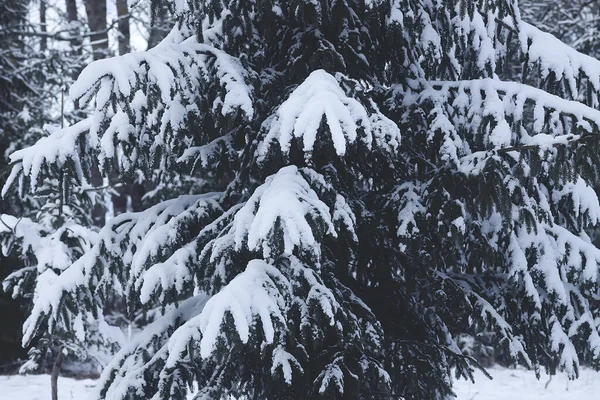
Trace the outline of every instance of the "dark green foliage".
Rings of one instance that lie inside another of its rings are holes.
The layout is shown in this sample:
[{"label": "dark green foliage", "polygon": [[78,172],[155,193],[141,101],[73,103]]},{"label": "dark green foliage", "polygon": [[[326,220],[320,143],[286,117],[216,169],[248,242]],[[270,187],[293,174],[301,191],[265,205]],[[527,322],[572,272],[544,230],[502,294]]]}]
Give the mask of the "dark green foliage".
[{"label": "dark green foliage", "polygon": [[[137,177],[147,187],[155,186],[155,205],[142,212],[121,215],[107,222],[84,254],[45,288],[25,326],[26,342],[40,334],[40,325],[69,336],[71,321],[100,319],[108,298],[118,296],[127,300],[130,316],[160,310],[161,315],[120,352],[103,373],[101,397],[113,399],[180,398],[195,384],[196,398],[444,399],[451,395],[453,378],[470,378],[478,363],[456,345],[457,335],[483,336],[499,344],[502,361],[577,375],[580,361],[600,363],[600,337],[596,326],[599,253],[584,231],[600,222],[600,203],[592,187],[597,184],[600,76],[600,65],[522,21],[514,1],[318,0],[206,1],[155,2],[155,11],[167,6],[178,22],[168,38],[146,53],[97,62],[85,71],[70,92],[84,103],[96,95],[94,116],[51,137],[59,143],[78,144],[66,155],[45,151],[39,143],[15,157],[15,166],[7,186],[21,184],[37,193],[48,178],[70,165],[75,184],[86,182],[86,167],[99,161],[102,172]],[[514,82],[499,79],[519,70]]]}]

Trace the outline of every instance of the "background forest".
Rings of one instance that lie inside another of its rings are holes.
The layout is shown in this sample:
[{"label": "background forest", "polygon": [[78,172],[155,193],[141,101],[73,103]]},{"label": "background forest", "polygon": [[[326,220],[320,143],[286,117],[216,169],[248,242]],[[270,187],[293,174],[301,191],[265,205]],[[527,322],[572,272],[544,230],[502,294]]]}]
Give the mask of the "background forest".
[{"label": "background forest", "polygon": [[[16,150],[32,144],[56,127],[76,123],[89,114],[89,109],[79,107],[68,98],[68,90],[84,67],[94,60],[154,47],[165,37],[172,27],[172,19],[166,7],[152,9],[149,0],[132,1],[120,0],[109,1],[57,0],[32,1],[6,0],[0,3],[0,93],[0,180],[5,181],[9,171],[9,155]],[[27,358],[27,350],[21,347],[21,326],[30,309],[32,292],[14,300],[10,292],[0,291],[0,373],[10,373],[18,370]],[[93,185],[102,188],[94,191],[99,207],[78,210],[80,219],[91,226],[101,226],[107,212],[111,215],[142,208],[141,198],[145,190],[134,181],[104,180],[96,169]],[[53,216],[56,206],[50,203],[54,200],[49,187],[47,192],[22,199],[12,196],[4,197],[0,203],[0,214],[5,214],[45,219],[45,234],[58,228],[63,222],[60,217]],[[23,267],[23,259],[10,250],[13,237],[4,235],[4,250],[0,256],[0,280]],[[50,355],[43,363],[43,370],[49,370],[55,361]]]}]

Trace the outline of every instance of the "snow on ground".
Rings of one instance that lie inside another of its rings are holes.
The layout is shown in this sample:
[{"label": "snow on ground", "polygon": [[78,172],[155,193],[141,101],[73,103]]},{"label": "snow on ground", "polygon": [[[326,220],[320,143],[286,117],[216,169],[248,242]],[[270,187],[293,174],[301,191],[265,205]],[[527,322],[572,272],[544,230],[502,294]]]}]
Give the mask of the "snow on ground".
[{"label": "snow on ground", "polygon": [[[455,388],[459,400],[585,400],[598,398],[600,391],[600,374],[586,369],[581,371],[580,379],[571,382],[563,375],[554,376],[547,387],[548,377],[544,375],[537,381],[533,372],[520,369],[512,370],[500,368],[493,368],[489,370],[494,379],[490,381],[480,371],[475,374],[476,381],[475,385],[465,381],[458,381]],[[50,375],[17,376],[0,376],[0,400],[50,400]],[[59,378],[59,400],[87,400],[93,391],[94,380],[77,380],[66,378]]]},{"label": "snow on ground", "polygon": [[[12,375],[10,376],[0,376],[0,400],[51,400],[50,385],[50,375]],[[95,383],[95,380],[76,380],[68,378],[59,378],[58,383],[58,400],[84,400],[88,398]]]},{"label": "snow on ground", "polygon": [[548,376],[543,374],[538,381],[533,372],[522,369],[507,369],[498,367],[487,370],[494,379],[489,381],[479,370],[475,375],[475,384],[463,380],[456,382],[455,391],[458,396],[458,400],[585,400],[598,398],[600,391],[600,373],[587,369],[580,370],[580,379],[570,382],[565,375],[555,375],[548,384]]}]

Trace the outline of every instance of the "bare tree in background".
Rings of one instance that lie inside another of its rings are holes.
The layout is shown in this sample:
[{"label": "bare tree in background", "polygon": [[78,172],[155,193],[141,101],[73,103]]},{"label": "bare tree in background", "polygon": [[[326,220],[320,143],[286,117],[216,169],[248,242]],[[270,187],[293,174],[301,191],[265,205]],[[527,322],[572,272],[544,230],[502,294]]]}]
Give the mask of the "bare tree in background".
[{"label": "bare tree in background", "polygon": [[[140,184],[136,183],[134,178],[130,177],[120,177],[121,185],[116,188],[116,194],[112,196],[112,207],[116,215],[129,211],[138,211],[142,210],[142,196],[144,192],[143,188]],[[130,11],[128,7],[127,0],[116,0],[118,20],[118,25],[119,55],[128,54],[131,50],[130,19]]]},{"label": "bare tree in background", "polygon": [[40,22],[40,30],[42,34],[40,42],[40,51],[44,52],[47,48],[47,36],[46,11],[47,6],[45,0],[40,0],[39,14]]},{"label": "bare tree in background", "polygon": [[78,17],[76,0],[66,0],[66,6],[67,16],[69,27],[69,33],[71,46],[73,50],[77,54],[81,54],[81,47],[82,43],[81,36],[80,23]]},{"label": "bare tree in background", "polygon": [[173,26],[173,22],[170,16],[169,9],[162,3],[152,8],[151,13],[151,25],[150,32],[148,40],[148,49],[155,47],[165,36],[169,33]]},{"label": "bare tree in background", "polygon": [[129,10],[127,0],[116,0],[117,13],[118,17],[118,29],[119,35],[118,39],[119,47],[119,54],[121,55],[126,54],[130,52],[130,21]]},{"label": "bare tree in background", "polygon": [[93,59],[96,60],[101,59],[106,57],[108,53],[108,44],[107,19],[107,11],[106,0],[84,0],[85,7],[90,31],[90,40],[93,52]]},{"label": "bare tree in background", "polygon": [[519,5],[523,19],[543,30],[552,34],[565,43],[582,52],[594,57],[600,56],[600,1],[580,0],[520,0]]},{"label": "bare tree in background", "polygon": [[[85,7],[90,31],[90,38],[93,54],[93,59],[97,60],[105,58],[108,54],[107,11],[106,0],[84,0]],[[97,204],[94,208],[92,214],[93,221],[96,226],[103,226],[105,222],[105,211],[101,205]],[[103,178],[97,166],[93,166],[92,171],[91,182],[94,187],[101,187],[103,184]]]}]

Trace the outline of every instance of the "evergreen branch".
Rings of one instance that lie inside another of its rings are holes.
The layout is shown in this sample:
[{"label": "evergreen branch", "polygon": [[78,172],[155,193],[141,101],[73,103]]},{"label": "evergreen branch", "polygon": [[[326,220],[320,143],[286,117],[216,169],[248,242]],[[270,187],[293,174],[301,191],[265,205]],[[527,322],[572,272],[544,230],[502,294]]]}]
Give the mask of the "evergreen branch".
[{"label": "evergreen branch", "polygon": [[[485,99],[486,90],[492,90],[503,96],[508,96],[514,98],[520,97],[536,105],[542,105],[545,109],[554,110],[578,120],[583,120],[591,124],[595,125],[597,129],[600,127],[600,111],[574,100],[567,100],[537,88],[518,82],[508,82],[490,78],[483,78],[481,79],[454,81],[430,81],[425,84],[436,91],[463,91],[470,94],[473,91],[478,91]],[[421,98],[427,98],[434,95],[426,88],[421,95]]]},{"label": "evergreen branch", "polygon": [[415,340],[401,339],[393,339],[392,342],[401,346],[406,345],[417,347],[425,347],[437,350],[443,352],[452,357],[466,359],[482,372],[485,376],[491,380],[493,380],[493,378],[487,371],[474,357],[464,354],[460,354],[453,351],[446,346],[441,344],[433,343],[420,342]]},{"label": "evergreen branch", "polygon": [[555,148],[558,148],[564,146],[568,146],[574,144],[578,144],[583,141],[587,141],[591,139],[596,140],[600,140],[600,136],[592,134],[585,134],[583,135],[579,135],[571,136],[565,141],[557,142],[546,145],[539,144],[533,145],[518,145],[500,148],[489,150],[489,152],[502,153],[506,153],[514,151],[520,152],[530,150],[540,150],[548,147],[549,145]]},{"label": "evergreen branch", "polygon": [[125,186],[125,184],[123,183],[117,183],[113,185],[112,184],[108,184],[103,186],[97,187],[84,188],[80,190],[83,193],[94,192],[98,192],[103,191],[109,189],[118,189]]},{"label": "evergreen branch", "polygon": [[[10,232],[15,233],[16,228],[16,224],[15,227],[10,227],[3,219],[1,214],[0,217],[0,221]],[[20,222],[20,219],[19,220]]]}]

